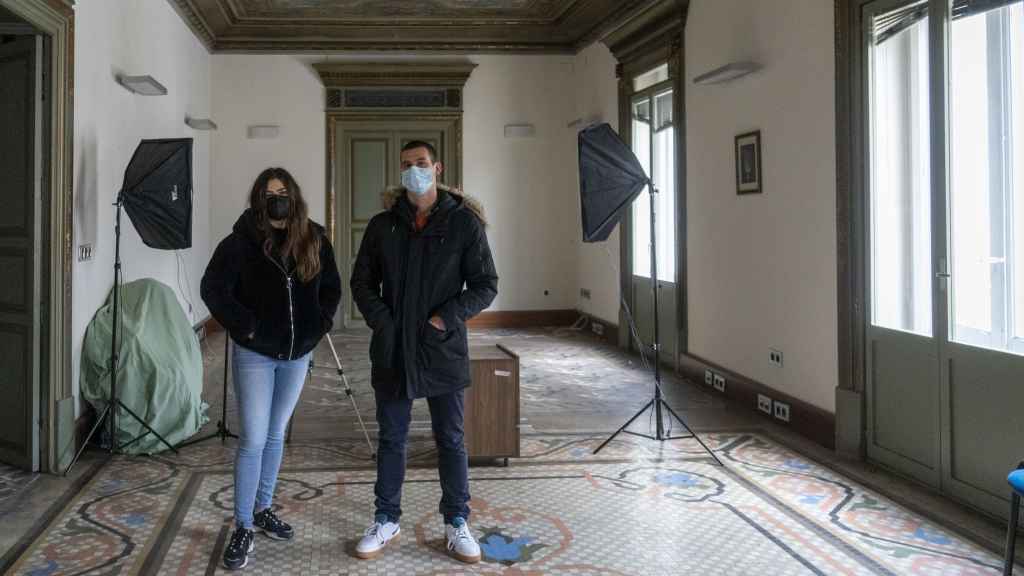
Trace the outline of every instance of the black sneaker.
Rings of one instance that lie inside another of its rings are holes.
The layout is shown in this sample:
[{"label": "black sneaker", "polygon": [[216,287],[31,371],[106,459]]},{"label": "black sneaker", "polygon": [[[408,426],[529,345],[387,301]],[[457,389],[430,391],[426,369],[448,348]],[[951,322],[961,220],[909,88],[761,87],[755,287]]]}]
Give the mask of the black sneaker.
[{"label": "black sneaker", "polygon": [[254,515],[254,526],[262,531],[267,536],[273,539],[280,540],[289,540],[293,538],[294,532],[292,527],[278,518],[270,507]]},{"label": "black sneaker", "polygon": [[229,543],[225,550],[223,560],[224,566],[230,570],[237,570],[246,566],[248,561],[248,555],[254,550],[254,533],[252,530],[243,528],[236,528],[232,535]]}]

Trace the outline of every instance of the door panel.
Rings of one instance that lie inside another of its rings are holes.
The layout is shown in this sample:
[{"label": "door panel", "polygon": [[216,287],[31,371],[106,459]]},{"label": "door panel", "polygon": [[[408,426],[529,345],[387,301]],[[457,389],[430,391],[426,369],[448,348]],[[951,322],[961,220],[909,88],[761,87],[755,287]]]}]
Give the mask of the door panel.
[{"label": "door panel", "polygon": [[996,498],[1007,498],[1006,474],[1024,458],[1021,441],[1024,437],[1024,420],[1020,415],[1024,400],[1024,389],[1021,385],[1022,369],[1018,359],[1002,353],[963,346],[952,346],[948,362],[949,370],[951,445],[949,479],[960,485],[960,492],[980,491]]},{"label": "door panel", "polygon": [[[438,149],[438,158],[446,166],[441,182],[456,182],[459,172],[457,162],[450,165],[446,160],[454,157],[451,145],[455,131],[455,121],[419,121],[415,120],[373,121],[338,122],[335,136],[337,155],[336,188],[339,192],[337,201],[336,252],[340,271],[344,279],[350,278],[352,264],[356,257],[366,229],[373,216],[383,210],[381,194],[386,187],[401,185],[400,166],[400,149],[406,143],[413,140],[427,141]],[[345,291],[344,315],[342,321],[345,326],[362,325],[363,319],[351,299],[350,291]]]},{"label": "door panel", "polygon": [[[676,172],[675,127],[673,121],[673,91],[658,84],[632,99],[632,150],[653,182],[657,192],[654,196],[656,221],[658,306],[659,339],[661,350],[659,357],[662,362],[675,363],[678,357],[678,344],[676,286],[676,269],[678,242],[676,235]],[[653,268],[651,245],[651,196],[646,187],[635,200],[632,209],[632,308],[638,331],[645,344],[652,344],[654,333],[654,306],[651,282]]]},{"label": "door panel", "polygon": [[[381,210],[381,193],[391,181],[390,176],[397,161],[397,151],[393,146],[391,132],[377,130],[355,129],[343,133],[340,149],[342,155],[340,175],[343,183],[341,187],[343,207],[339,214],[346,232],[347,250],[338,250],[338,254],[344,254],[347,258],[340,268],[347,277],[359,249],[359,243],[371,218]],[[362,320],[361,314],[352,301],[350,291],[346,291],[346,320]]]},{"label": "door panel", "polygon": [[904,333],[878,330],[874,338],[870,352],[871,412],[869,416],[869,444],[872,457],[883,460],[888,464],[908,471],[913,475],[934,485],[938,485],[939,447],[939,390],[937,385],[939,374],[934,342],[929,338],[915,338]]},{"label": "door panel", "polygon": [[1024,288],[1018,283],[1024,264],[1021,239],[1024,235],[1024,215],[1019,206],[1024,200],[1024,2],[1007,5],[976,3],[975,9],[954,13],[949,32],[949,176],[947,228],[949,232],[947,255],[951,277],[943,284],[949,336],[943,347],[948,403],[942,415],[949,421],[943,433],[948,449],[943,489],[994,514],[1006,516],[1008,493],[1005,481],[1006,473],[1024,458],[1024,355],[1024,344],[1015,319],[1024,307]]},{"label": "door panel", "polygon": [[34,425],[38,411],[38,296],[38,252],[37,208],[40,171],[38,167],[40,114],[39,93],[41,85],[40,40],[29,35],[0,46],[0,115],[5,124],[4,140],[0,145],[0,170],[5,182],[0,188],[0,276],[0,363],[0,390],[4,390],[4,401],[0,403],[0,461],[33,471],[38,465],[38,433]]},{"label": "door panel", "polygon": [[350,145],[351,149],[350,172],[352,176],[352,221],[366,224],[380,209],[380,194],[389,182],[389,164],[388,159],[391,152],[387,137],[375,139],[369,138],[353,138]]},{"label": "door panel", "polygon": [[1004,475],[1024,457],[1024,411],[1024,283],[1024,175],[1024,3],[952,2],[948,0],[879,0],[865,7],[865,101],[869,110],[864,153],[869,190],[864,235],[867,240],[867,337],[868,458],[917,478],[982,509],[1005,517],[1008,492]]},{"label": "door panel", "polygon": [[865,99],[868,106],[868,137],[864,140],[868,190],[866,234],[867,276],[867,389],[868,407],[867,451],[868,457],[938,488],[940,481],[940,392],[938,343],[934,335],[934,295],[933,258],[930,114],[929,23],[926,0],[882,1],[868,6],[865,13],[866,83]]}]

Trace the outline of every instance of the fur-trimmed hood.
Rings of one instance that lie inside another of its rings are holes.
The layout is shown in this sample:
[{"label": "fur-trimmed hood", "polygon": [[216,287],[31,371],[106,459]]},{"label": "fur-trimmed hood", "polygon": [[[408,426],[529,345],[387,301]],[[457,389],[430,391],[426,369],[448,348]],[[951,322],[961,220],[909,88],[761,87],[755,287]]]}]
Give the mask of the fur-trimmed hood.
[{"label": "fur-trimmed hood", "polygon": [[[470,210],[486,227],[487,221],[482,203],[477,199],[466,194],[462,191],[443,184],[438,184],[438,190],[445,192],[451,196],[458,203],[464,205],[466,209]],[[402,186],[390,186],[384,190],[381,194],[382,203],[385,210],[390,210],[398,200],[407,194],[406,188]]]}]

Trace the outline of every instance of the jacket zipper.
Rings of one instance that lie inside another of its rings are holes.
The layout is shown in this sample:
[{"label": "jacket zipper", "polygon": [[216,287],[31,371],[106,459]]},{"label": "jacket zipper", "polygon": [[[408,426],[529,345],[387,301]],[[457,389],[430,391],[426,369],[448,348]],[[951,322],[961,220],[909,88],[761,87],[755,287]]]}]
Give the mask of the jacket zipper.
[{"label": "jacket zipper", "polygon": [[290,335],[290,346],[288,360],[291,361],[294,353],[295,330],[294,323],[293,295],[292,288],[292,278],[284,268],[276,261],[268,255],[265,256],[285,275],[286,281],[286,285],[288,296]]},{"label": "jacket zipper", "polygon": [[291,333],[289,355],[288,359],[289,361],[293,360],[295,337],[294,320],[293,299],[292,288],[293,282],[291,276],[287,276],[287,287],[289,303],[289,313]]}]

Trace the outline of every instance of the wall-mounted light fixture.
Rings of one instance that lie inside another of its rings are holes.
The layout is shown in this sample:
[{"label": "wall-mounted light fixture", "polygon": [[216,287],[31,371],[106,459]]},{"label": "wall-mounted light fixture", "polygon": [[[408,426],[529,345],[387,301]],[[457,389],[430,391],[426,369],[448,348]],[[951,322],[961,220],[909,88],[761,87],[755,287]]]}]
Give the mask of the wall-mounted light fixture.
[{"label": "wall-mounted light fixture", "polygon": [[168,93],[168,89],[151,76],[147,75],[133,76],[117,75],[117,82],[131,92],[142,95],[151,96],[162,96]]},{"label": "wall-mounted light fixture", "polygon": [[580,131],[589,127],[603,122],[603,118],[599,115],[593,115],[583,118],[577,118],[567,124],[567,128],[574,129]]},{"label": "wall-mounted light fixture", "polygon": [[210,119],[206,118],[192,118],[186,116],[185,121],[186,125],[187,125],[195,130],[204,131],[214,131],[218,128],[217,124]]},{"label": "wall-mounted light fixture", "polygon": [[275,138],[279,135],[280,129],[278,125],[255,125],[247,127],[247,137],[250,139],[271,139]]},{"label": "wall-mounted light fixture", "polygon": [[693,80],[694,84],[703,85],[717,84],[731,81],[755,72],[763,67],[759,63],[745,61],[743,62],[732,62],[695,77]]},{"label": "wall-mounted light fixture", "polygon": [[532,138],[535,134],[535,127],[531,124],[509,124],[504,127],[504,134],[506,138]]}]

